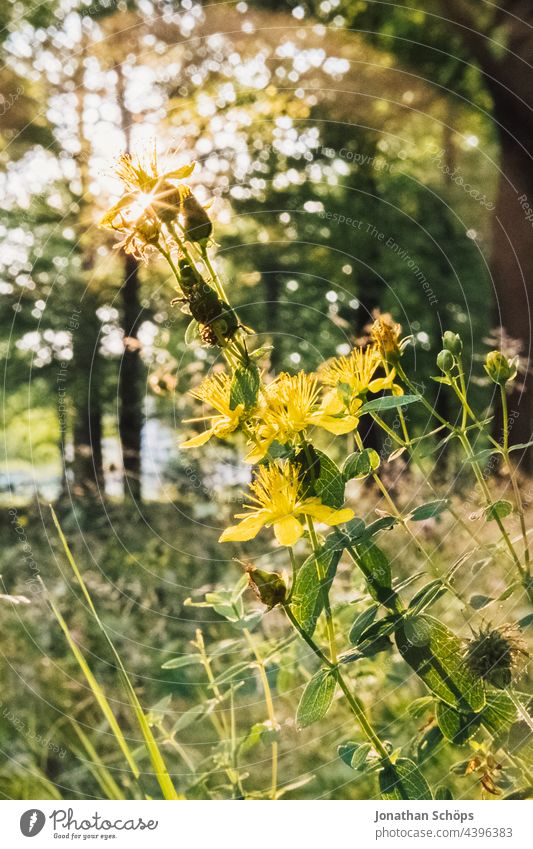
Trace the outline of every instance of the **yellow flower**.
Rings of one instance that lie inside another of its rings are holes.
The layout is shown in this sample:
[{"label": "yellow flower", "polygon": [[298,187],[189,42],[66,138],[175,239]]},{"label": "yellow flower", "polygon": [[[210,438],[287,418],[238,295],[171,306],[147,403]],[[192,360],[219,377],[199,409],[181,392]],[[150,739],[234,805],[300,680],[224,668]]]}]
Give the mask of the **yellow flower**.
[{"label": "yellow flower", "polygon": [[254,432],[256,444],[246,459],[250,462],[257,462],[263,458],[274,441],[278,441],[282,445],[299,442],[309,426],[321,427],[334,434],[348,433],[358,425],[358,418],[342,415],[343,410],[335,414],[326,409],[320,399],[320,389],[316,376],[301,371],[297,375],[281,374],[271,383],[263,389],[257,417],[258,422]]},{"label": "yellow flower", "polygon": [[187,421],[200,421],[211,422],[210,427],[200,434],[180,444],[180,448],[188,448],[203,445],[213,436],[223,439],[230,435],[240,426],[245,408],[243,404],[238,404],[233,410],[230,405],[232,377],[223,371],[208,377],[196,388],[190,392],[192,396],[207,403],[217,411],[218,415],[208,416]]},{"label": "yellow flower", "polygon": [[362,405],[364,397],[368,392],[375,393],[389,389],[395,394],[403,394],[402,388],[393,383],[395,376],[395,369],[391,369],[390,373],[382,377],[374,377],[376,371],[383,364],[380,352],[374,344],[363,347],[358,347],[353,349],[350,355],[338,357],[324,364],[319,373],[320,378],[324,385],[331,387],[331,391],[327,395],[323,404],[325,411],[331,415],[341,415],[343,410],[350,416],[354,416]]},{"label": "yellow flower", "polygon": [[147,163],[143,163],[140,158],[134,159],[128,154],[121,154],[115,172],[123,184],[125,192],[121,199],[105,214],[100,223],[103,226],[124,231],[130,226],[138,225],[141,220],[172,220],[176,218],[180,210],[184,187],[175,186],[170,180],[183,180],[193,172],[195,162],[174,170],[159,174],[157,155],[154,149]]},{"label": "yellow flower", "polygon": [[304,528],[301,520],[307,516],[332,526],[348,521],[354,517],[353,511],[348,508],[336,510],[321,503],[318,497],[304,497],[301,493],[301,483],[299,479],[299,468],[289,463],[282,464],[274,463],[260,466],[256,476],[250,487],[253,494],[250,498],[251,504],[244,506],[248,511],[234,516],[242,521],[224,531],[218,541],[246,541],[254,538],[264,526],[273,526],[276,538],[281,545],[293,546],[303,534]]},{"label": "yellow flower", "polygon": [[359,396],[369,391],[375,393],[390,387],[395,375],[393,370],[388,376],[381,378],[374,378],[375,373],[382,362],[378,349],[373,344],[364,348],[358,347],[353,349],[350,355],[332,359],[323,366],[320,375],[322,381],[325,385],[333,387],[344,386],[349,387],[352,395]]}]

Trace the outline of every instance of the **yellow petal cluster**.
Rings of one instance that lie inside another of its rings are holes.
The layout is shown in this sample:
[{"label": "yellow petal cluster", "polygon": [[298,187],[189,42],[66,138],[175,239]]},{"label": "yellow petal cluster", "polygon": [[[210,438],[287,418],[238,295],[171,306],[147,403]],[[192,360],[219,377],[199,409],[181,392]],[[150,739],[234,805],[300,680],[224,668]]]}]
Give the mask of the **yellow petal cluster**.
[{"label": "yellow petal cluster", "polygon": [[254,538],[263,527],[273,527],[275,536],[281,545],[293,546],[304,533],[304,519],[308,516],[330,526],[334,526],[352,519],[354,514],[350,508],[334,509],[321,503],[318,497],[305,497],[299,477],[299,468],[288,462],[276,463],[260,466],[256,476],[250,486],[251,494],[249,498],[250,504],[245,505],[246,511],[235,516],[241,522],[226,529],[220,537],[220,542],[235,541],[246,541]]},{"label": "yellow petal cluster", "polygon": [[246,458],[248,462],[257,462],[265,456],[274,440],[283,445],[292,444],[296,445],[301,442],[308,428],[314,426],[320,427],[334,434],[347,433],[357,427],[358,419],[354,416],[348,416],[335,413],[326,408],[321,397],[321,388],[315,375],[301,371],[295,375],[282,373],[262,390],[254,430],[255,446]]},{"label": "yellow petal cluster", "polygon": [[200,446],[208,442],[213,436],[223,439],[238,429],[241,424],[245,410],[244,404],[238,404],[235,408],[231,408],[231,394],[232,376],[225,372],[218,372],[208,377],[196,388],[191,391],[192,396],[208,404],[218,412],[214,415],[202,417],[198,419],[187,421],[198,421],[209,423],[208,427],[201,433],[181,443],[181,448],[188,448]]}]

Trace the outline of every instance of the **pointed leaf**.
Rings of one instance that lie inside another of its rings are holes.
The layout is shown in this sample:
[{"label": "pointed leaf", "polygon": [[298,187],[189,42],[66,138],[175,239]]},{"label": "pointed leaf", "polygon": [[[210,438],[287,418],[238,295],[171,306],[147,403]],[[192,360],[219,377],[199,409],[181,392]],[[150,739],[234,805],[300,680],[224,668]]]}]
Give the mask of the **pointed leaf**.
[{"label": "pointed leaf", "polygon": [[246,410],[250,410],[254,408],[256,404],[260,383],[260,378],[259,369],[254,363],[250,362],[246,367],[242,366],[238,366],[234,373],[230,393],[230,407],[233,411],[239,405],[243,405]]},{"label": "pointed leaf", "polygon": [[399,758],[395,764],[388,764],[379,772],[379,782],[381,798],[389,800],[428,800],[432,799],[431,791],[425,779],[414,762],[406,758]]},{"label": "pointed leaf", "polygon": [[306,685],[297,709],[296,720],[297,729],[302,729],[323,718],[327,713],[332,703],[335,694],[336,686],[336,677],[329,669],[320,669]]},{"label": "pointed leaf", "polygon": [[[343,550],[330,550],[324,547],[316,554],[310,555],[300,568],[296,576],[292,597],[291,609],[295,617],[303,629],[311,636],[315,629],[317,621],[322,611],[324,600],[323,592],[329,591]],[[321,570],[325,577],[324,584],[320,581],[317,568],[317,557],[320,564]]]},{"label": "pointed leaf", "polygon": [[349,639],[351,644],[355,645],[357,644],[362,633],[375,619],[379,606],[375,604],[358,614],[351,627],[349,634]]},{"label": "pointed leaf", "polygon": [[423,521],[436,516],[445,511],[448,507],[449,501],[446,499],[445,499],[428,502],[415,508],[407,518],[413,521]]},{"label": "pointed leaf", "polygon": [[420,645],[413,644],[405,630],[405,625],[400,625],[396,633],[396,642],[400,653],[404,659],[420,677],[429,689],[443,701],[458,710],[466,713],[471,712],[477,713],[484,707],[485,701],[484,689],[481,680],[475,677],[464,662],[462,641],[441,622],[425,614],[421,614],[417,619],[424,619],[429,630],[429,639],[427,643]]},{"label": "pointed leaf", "polygon": [[358,414],[369,412],[375,412],[379,413],[383,411],[394,409],[411,404],[420,400],[420,396],[416,395],[404,395],[400,396],[385,396],[366,403],[358,409]]},{"label": "pointed leaf", "polygon": [[339,468],[329,456],[315,448],[315,453],[318,457],[320,462],[319,474],[314,483],[314,490],[319,497],[322,503],[330,507],[337,509],[342,507],[344,503],[344,497],[345,483],[344,478]]},{"label": "pointed leaf", "polygon": [[373,449],[367,448],[360,452],[356,452],[350,455],[343,464],[343,474],[345,482],[352,479],[363,479],[379,468],[380,462],[379,454]]}]

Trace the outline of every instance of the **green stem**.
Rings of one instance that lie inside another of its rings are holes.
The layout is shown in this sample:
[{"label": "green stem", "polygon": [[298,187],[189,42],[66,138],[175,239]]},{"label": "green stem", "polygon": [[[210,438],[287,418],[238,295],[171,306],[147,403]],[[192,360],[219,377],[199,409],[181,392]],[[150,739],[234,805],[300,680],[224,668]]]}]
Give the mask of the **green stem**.
[{"label": "green stem", "polygon": [[326,622],[326,626],[328,637],[331,663],[335,665],[337,661],[337,657],[335,631],[328,590],[325,584],[326,580],[326,576],[318,555],[319,545],[314,526],[312,517],[306,515],[307,524],[314,554],[318,578],[322,588],[322,593]]},{"label": "green stem", "polygon": [[529,577],[530,565],[530,555],[527,528],[525,521],[524,509],[520,490],[516,478],[516,473],[509,456],[509,433],[508,406],[505,385],[500,384],[501,394],[502,411],[503,427],[503,453],[505,462],[507,466],[514,495],[516,507],[519,517],[524,547],[524,559],[526,566],[526,571]]},{"label": "green stem", "polygon": [[[256,660],[258,670],[263,690],[269,720],[272,731],[276,731],[277,725],[272,695],[264,662],[249,631],[244,628],[243,633]],[[271,782],[270,799],[276,799],[277,791],[278,757],[278,744],[277,740],[273,740],[271,744]]]},{"label": "green stem", "polygon": [[[493,506],[492,496],[485,480],[481,469],[478,462],[474,459],[475,457],[472,447],[465,433],[459,432],[458,437],[468,458],[473,470],[488,507]],[[521,578],[525,577],[522,565],[511,540],[500,517],[498,516],[496,511],[494,511],[494,518],[499,528],[503,540],[509,551],[510,555],[520,574]]]},{"label": "green stem", "polygon": [[349,688],[339,668],[328,659],[312,638],[300,625],[294,616],[288,604],[284,604],[283,608],[289,620],[295,629],[314,653],[332,672],[335,676],[347,700],[350,707],[367,739],[384,760],[389,761],[389,753],[376,732],[366,715],[362,702],[350,692]]}]

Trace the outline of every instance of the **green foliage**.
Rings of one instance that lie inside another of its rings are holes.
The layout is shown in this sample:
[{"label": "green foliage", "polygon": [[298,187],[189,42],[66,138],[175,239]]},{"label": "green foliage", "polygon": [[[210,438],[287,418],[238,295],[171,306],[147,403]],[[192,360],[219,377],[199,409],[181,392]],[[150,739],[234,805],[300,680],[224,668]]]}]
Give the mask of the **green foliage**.
[{"label": "green foliage", "polygon": [[396,631],[396,644],[401,655],[431,691],[447,704],[459,710],[469,709],[477,714],[485,705],[485,696],[482,682],[469,671],[463,658],[461,641],[441,622],[432,617],[423,614],[407,620]]},{"label": "green foliage", "polygon": [[[308,634],[313,634],[324,605],[324,591],[328,592],[333,581],[342,552],[324,548],[316,554],[311,554],[298,570],[292,592],[291,608],[297,621]],[[324,576],[324,581],[319,578],[320,571]]]},{"label": "green foliage", "polygon": [[335,675],[330,669],[320,669],[311,679],[306,686],[298,705],[296,716],[296,724],[298,729],[302,729],[321,719],[326,715],[330,708],[335,694],[337,684]]},{"label": "green foliage", "polygon": [[433,798],[430,788],[414,762],[406,758],[399,758],[396,762],[387,764],[379,773],[379,782],[381,798],[389,800],[425,800]]}]

